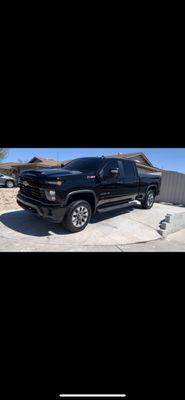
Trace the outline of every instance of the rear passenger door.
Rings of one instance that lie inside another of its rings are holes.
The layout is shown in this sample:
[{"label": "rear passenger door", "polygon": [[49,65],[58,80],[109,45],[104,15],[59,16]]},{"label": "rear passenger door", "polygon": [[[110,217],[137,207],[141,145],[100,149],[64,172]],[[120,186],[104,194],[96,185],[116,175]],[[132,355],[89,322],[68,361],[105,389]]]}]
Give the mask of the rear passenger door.
[{"label": "rear passenger door", "polygon": [[131,161],[123,160],[119,160],[122,178],[122,195],[126,198],[134,200],[138,194],[139,190],[139,179],[137,171],[135,164]]}]

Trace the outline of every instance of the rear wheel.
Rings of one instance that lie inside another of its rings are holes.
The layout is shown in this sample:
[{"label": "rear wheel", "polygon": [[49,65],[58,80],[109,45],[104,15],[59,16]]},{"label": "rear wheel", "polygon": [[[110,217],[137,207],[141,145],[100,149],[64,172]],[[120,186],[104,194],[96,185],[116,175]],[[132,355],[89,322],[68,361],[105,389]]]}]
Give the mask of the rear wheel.
[{"label": "rear wheel", "polygon": [[10,180],[7,180],[5,184],[6,187],[9,188],[13,188],[14,186],[14,182]]},{"label": "rear wheel", "polygon": [[154,191],[150,190],[146,193],[146,195],[144,201],[141,202],[141,205],[143,209],[149,209],[153,206],[155,199],[155,195]]},{"label": "rear wheel", "polygon": [[71,203],[68,207],[65,218],[63,222],[64,227],[71,232],[77,232],[81,231],[86,227],[90,220],[92,213],[90,204],[87,202],[82,200],[78,200]]}]

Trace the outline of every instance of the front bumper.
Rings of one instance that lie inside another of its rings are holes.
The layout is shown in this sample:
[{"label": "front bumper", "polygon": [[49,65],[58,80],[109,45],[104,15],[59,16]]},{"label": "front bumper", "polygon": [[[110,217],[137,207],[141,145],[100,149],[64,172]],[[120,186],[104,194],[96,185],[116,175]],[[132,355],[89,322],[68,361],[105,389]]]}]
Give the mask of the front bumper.
[{"label": "front bumper", "polygon": [[18,194],[17,197],[17,202],[19,206],[26,210],[39,215],[40,216],[48,220],[52,220],[54,222],[61,223],[65,215],[66,209],[66,207],[62,207],[58,204],[47,204],[42,202],[38,200],[27,198],[25,196]]}]

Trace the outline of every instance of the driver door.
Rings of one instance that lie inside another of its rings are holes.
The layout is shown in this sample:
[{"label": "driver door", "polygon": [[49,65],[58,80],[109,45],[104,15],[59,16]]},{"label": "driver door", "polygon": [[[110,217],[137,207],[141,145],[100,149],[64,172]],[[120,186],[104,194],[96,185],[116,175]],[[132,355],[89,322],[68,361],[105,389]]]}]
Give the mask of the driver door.
[{"label": "driver door", "polygon": [[[101,180],[97,186],[99,200],[98,202],[98,206],[110,205],[110,206],[122,200],[121,191],[122,183],[120,170],[119,165],[117,160],[113,160],[115,161],[108,161],[104,166],[101,172],[100,173]],[[118,170],[118,173],[114,175],[114,174],[111,173],[111,170]]]}]

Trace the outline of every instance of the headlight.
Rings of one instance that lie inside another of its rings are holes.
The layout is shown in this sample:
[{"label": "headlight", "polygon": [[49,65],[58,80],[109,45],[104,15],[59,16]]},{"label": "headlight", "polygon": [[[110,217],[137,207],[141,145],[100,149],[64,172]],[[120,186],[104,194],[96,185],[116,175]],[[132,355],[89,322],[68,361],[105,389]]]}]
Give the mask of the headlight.
[{"label": "headlight", "polygon": [[49,184],[56,185],[57,186],[61,186],[62,184],[62,182],[60,181],[47,181],[44,183]]},{"label": "headlight", "polygon": [[55,190],[45,190],[45,193],[47,200],[51,201],[55,201],[56,199],[56,195]]}]

